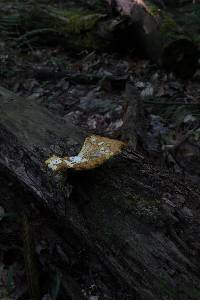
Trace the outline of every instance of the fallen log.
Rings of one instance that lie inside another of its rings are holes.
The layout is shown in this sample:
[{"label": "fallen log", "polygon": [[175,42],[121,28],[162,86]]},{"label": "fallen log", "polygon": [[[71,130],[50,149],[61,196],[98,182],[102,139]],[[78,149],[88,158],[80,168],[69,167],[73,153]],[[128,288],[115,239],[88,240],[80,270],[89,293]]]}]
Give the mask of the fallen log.
[{"label": "fallen log", "polygon": [[[76,252],[78,262],[87,266],[86,271],[96,275],[97,294],[109,299],[150,299],[154,300],[169,299],[199,299],[200,287],[200,269],[199,265],[200,235],[199,213],[200,203],[200,195],[198,191],[174,175],[166,171],[155,168],[138,153],[127,147],[119,154],[106,161],[100,167],[89,170],[77,171],[70,169],[63,173],[54,173],[44,165],[44,161],[52,155],[64,156],[77,154],[84,140],[86,134],[60,118],[53,115],[30,99],[23,99],[1,87],[0,92],[0,160],[1,170],[10,178],[14,178],[23,191],[32,195],[29,199],[42,210],[46,212],[46,218],[50,220],[54,215],[54,222],[49,221],[49,226],[53,227],[57,223],[59,236],[63,244],[71,245],[65,248],[67,256],[72,250]],[[70,264],[63,271],[63,276],[69,279],[69,284],[66,294],[73,299],[81,299],[82,292],[77,278],[70,275],[74,265]]]},{"label": "fallen log", "polygon": [[129,0],[107,0],[108,4],[116,9],[121,16],[126,16],[132,25],[134,34],[130,34],[129,39],[137,39],[141,48],[147,56],[155,62],[160,64],[170,70],[175,72],[182,77],[186,77],[190,76],[195,72],[199,55],[197,47],[185,28],[180,28],[172,16],[165,8],[163,1]]},{"label": "fallen log", "polygon": [[[16,47],[22,47],[32,43],[50,45],[60,45],[66,49],[78,52],[84,50],[109,51],[134,53],[149,57],[153,61],[161,65],[183,77],[191,76],[195,72],[199,55],[195,44],[187,32],[187,28],[180,28],[172,16],[168,13],[166,9],[158,7],[155,3],[160,1],[116,0],[106,0],[113,11],[117,11],[119,16],[109,14],[109,8],[106,12],[105,8],[101,13],[94,10],[88,10],[78,7],[61,10],[55,7],[38,5],[32,6],[29,4],[25,5],[18,13],[14,25],[3,28],[7,32],[12,31],[12,37],[17,23],[17,30],[15,40]],[[2,16],[3,24],[11,24],[12,16]]]},{"label": "fallen log", "polygon": [[[78,7],[66,9],[60,9],[52,6],[32,5],[27,4],[18,13],[18,17],[15,21],[19,30],[16,33],[11,26],[4,29],[8,31],[14,31],[12,34],[16,34],[15,41],[15,45],[18,47],[23,47],[30,44],[43,45],[59,45],[65,49],[75,51],[79,53],[83,50],[112,51],[116,46],[121,48],[122,44],[118,39],[121,33],[125,34],[127,25],[126,19],[109,16],[109,12],[99,13],[99,12]],[[5,18],[4,23],[8,23],[9,17],[6,16],[1,18]],[[12,19],[12,14],[9,18]]]}]

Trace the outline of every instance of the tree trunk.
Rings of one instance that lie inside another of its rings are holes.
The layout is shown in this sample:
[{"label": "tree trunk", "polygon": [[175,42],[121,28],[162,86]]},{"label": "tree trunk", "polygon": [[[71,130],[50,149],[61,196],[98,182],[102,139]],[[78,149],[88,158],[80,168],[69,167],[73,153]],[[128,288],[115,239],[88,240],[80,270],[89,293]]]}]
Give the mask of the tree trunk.
[{"label": "tree trunk", "polygon": [[[96,283],[103,299],[150,299],[154,300],[179,299],[199,299],[200,289],[200,270],[199,263],[200,237],[199,214],[200,202],[199,193],[182,181],[173,175],[155,168],[138,153],[128,147],[119,155],[109,160],[99,168],[86,171],[76,171],[70,170],[65,174],[54,174],[44,166],[44,161],[51,155],[69,155],[77,153],[86,135],[60,118],[54,116],[45,109],[40,107],[29,99],[23,99],[0,87],[0,156],[1,172],[7,170],[8,177],[15,177],[27,193],[31,193],[35,204],[48,212],[46,219],[56,215],[55,223],[49,222],[50,226],[57,222],[60,229],[59,234],[62,244],[69,243],[65,254],[68,255],[72,249],[76,249],[76,260],[81,264],[86,265],[96,279]],[[67,295],[73,299],[81,299],[82,292],[76,277],[70,277],[72,265],[64,273],[68,281]]]}]

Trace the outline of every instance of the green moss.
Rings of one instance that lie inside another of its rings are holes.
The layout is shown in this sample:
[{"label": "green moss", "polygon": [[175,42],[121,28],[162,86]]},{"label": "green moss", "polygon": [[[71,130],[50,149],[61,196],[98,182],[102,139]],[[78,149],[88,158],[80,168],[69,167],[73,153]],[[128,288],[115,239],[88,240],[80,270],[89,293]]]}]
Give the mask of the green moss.
[{"label": "green moss", "polygon": [[55,15],[54,19],[56,23],[56,29],[62,34],[67,35],[67,42],[70,47],[80,49],[78,50],[85,49],[99,49],[102,45],[95,36],[95,31],[97,23],[105,16],[97,13],[92,14],[87,11],[77,10],[66,10],[62,12],[58,11],[54,11]]},{"label": "green moss", "polygon": [[167,11],[162,10],[155,5],[148,3],[147,7],[149,13],[155,20],[156,23],[157,21],[160,27],[160,32],[164,39],[166,39],[166,38],[170,40],[176,39],[178,38],[183,38],[183,36],[181,37],[182,33],[178,27],[176,22]]},{"label": "green moss", "polygon": [[76,16],[70,17],[68,25],[66,29],[69,31],[76,33],[80,33],[86,31],[92,30],[94,28],[101,17],[97,14],[98,15],[94,14],[80,17],[82,16]]},{"label": "green moss", "polygon": [[138,195],[130,195],[127,199],[127,204],[131,206],[134,205],[138,204],[138,202],[142,202],[148,205],[149,206],[154,206],[159,204],[161,202],[156,198],[144,198]]},{"label": "green moss", "polygon": [[188,4],[177,8],[172,11],[174,12],[172,12],[177,23],[178,24],[191,36],[198,45],[200,45],[200,40],[199,36],[200,30],[199,32],[200,24],[200,4],[196,3],[195,8],[191,0],[191,4]]},{"label": "green moss", "polygon": [[63,44],[71,48],[79,50],[86,49],[97,49],[102,48],[102,43],[104,48],[107,46],[99,40],[96,36],[95,32],[97,23],[106,15],[96,13],[92,13],[84,10],[78,9],[63,10],[63,11],[51,7],[47,7],[45,10],[38,6],[36,7],[32,7],[28,10],[24,9],[20,15],[20,19],[19,23],[21,24],[20,28],[22,28],[22,35],[29,33],[35,37],[39,42],[41,37],[41,42],[45,39],[48,41],[54,38],[53,35],[49,35],[50,30],[54,32],[54,36],[59,35],[63,37],[62,40]]},{"label": "green moss", "polygon": [[148,7],[148,13],[153,17],[159,17],[161,14],[161,10],[155,5],[149,3],[147,7]]},{"label": "green moss", "polygon": [[94,14],[88,14],[87,12],[77,11],[67,11],[64,16],[68,16],[68,20],[66,25],[60,30],[69,35],[68,41],[71,46],[76,48],[80,50],[81,49],[99,49],[103,47],[108,47],[107,43],[102,45],[102,41],[97,38],[95,34],[95,31],[97,23],[105,16],[101,14],[92,13]]},{"label": "green moss", "polygon": [[160,29],[160,33],[165,37],[172,38],[177,37],[178,33],[177,26],[176,22],[168,15],[166,14],[163,18],[163,19]]},{"label": "green moss", "polygon": [[[5,16],[2,23],[7,25],[4,32],[16,30],[17,26],[16,37],[16,43],[18,47],[28,43],[42,43],[50,44],[56,42],[58,40],[64,47],[79,51],[84,49],[95,50],[104,50],[109,48],[110,42],[102,43],[102,38],[97,37],[96,30],[98,22],[102,20],[106,15],[81,9],[69,9],[61,10],[48,5],[44,7],[35,2],[36,4],[33,3],[18,7],[17,11],[15,16],[11,14],[5,20]],[[1,21],[0,26],[1,28]]]},{"label": "green moss", "polygon": [[101,19],[105,16],[104,15],[97,13],[92,13],[88,11],[79,9],[74,9],[66,10],[62,11],[53,9],[52,11],[55,16],[56,20],[56,16],[61,17],[61,23],[64,27],[63,26],[64,31],[68,32],[79,33],[86,31],[92,30],[96,25],[100,19]]},{"label": "green moss", "polygon": [[142,198],[137,195],[129,195],[131,196],[127,197],[127,203],[129,206],[133,206],[137,204],[139,201],[144,200]]}]

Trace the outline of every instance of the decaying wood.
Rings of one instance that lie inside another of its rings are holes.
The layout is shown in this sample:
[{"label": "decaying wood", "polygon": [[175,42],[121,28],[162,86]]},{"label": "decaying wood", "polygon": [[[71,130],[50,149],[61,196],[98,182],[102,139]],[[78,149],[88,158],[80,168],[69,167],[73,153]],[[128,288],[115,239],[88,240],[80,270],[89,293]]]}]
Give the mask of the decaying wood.
[{"label": "decaying wood", "polygon": [[163,5],[158,5],[163,1],[129,0],[107,0],[108,4],[114,6],[121,16],[125,16],[129,19],[134,29],[134,34],[132,38],[136,38],[144,52],[150,58],[156,63],[160,63],[167,68],[178,73],[181,76],[186,77],[194,73],[197,64],[198,56],[197,46],[188,35],[184,29],[179,27],[173,17],[164,9]]},{"label": "decaying wood", "polygon": [[[1,164],[6,166],[10,171],[15,173],[16,175],[24,185],[31,186],[40,197],[47,192],[46,187],[43,183],[43,176],[46,177],[46,173],[44,162],[52,152],[61,155],[69,151],[69,153],[75,148],[80,146],[80,140],[83,140],[83,136],[81,132],[70,124],[66,125],[65,120],[57,118],[46,110],[38,106],[34,101],[34,100],[18,98],[12,93],[1,87],[0,90],[0,95],[2,96],[0,105],[1,117],[0,139],[1,147],[1,155],[0,160]],[[51,196],[48,191],[49,196]]]},{"label": "decaying wood", "polygon": [[[84,264],[87,271],[94,275],[99,293],[106,299],[150,299],[154,300],[179,299],[199,299],[200,283],[199,252],[200,248],[200,194],[174,175],[158,169],[149,164],[141,155],[130,148],[126,148],[121,154],[113,158],[97,169],[86,171],[69,171],[65,174],[56,175],[44,167],[44,162],[51,154],[64,155],[71,155],[78,152],[86,135],[62,119],[54,116],[45,109],[40,107],[30,99],[23,99],[0,87],[0,161],[1,169],[10,177],[14,178],[34,200],[34,204],[46,210],[46,219],[56,216],[54,223],[49,222],[50,227],[57,222],[59,235],[63,245],[68,245],[65,249],[68,256],[74,250],[79,264]],[[74,265],[69,263],[63,271],[69,283],[65,294],[73,299],[83,299],[80,285],[74,277],[70,275]],[[41,234],[44,229],[40,228]]]}]

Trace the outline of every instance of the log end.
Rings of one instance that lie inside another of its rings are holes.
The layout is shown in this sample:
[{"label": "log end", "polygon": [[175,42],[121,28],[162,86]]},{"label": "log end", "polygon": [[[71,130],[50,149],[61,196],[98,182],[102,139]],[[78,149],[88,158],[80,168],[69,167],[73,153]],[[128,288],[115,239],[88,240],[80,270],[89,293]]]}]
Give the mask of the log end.
[{"label": "log end", "polygon": [[171,71],[175,73],[179,76],[183,78],[187,78],[192,76],[195,72],[197,67],[199,55],[199,52],[197,47],[194,42],[188,39],[187,39],[181,38],[183,39],[178,39],[175,41],[166,46],[163,51],[161,59],[161,63],[166,70]]}]

